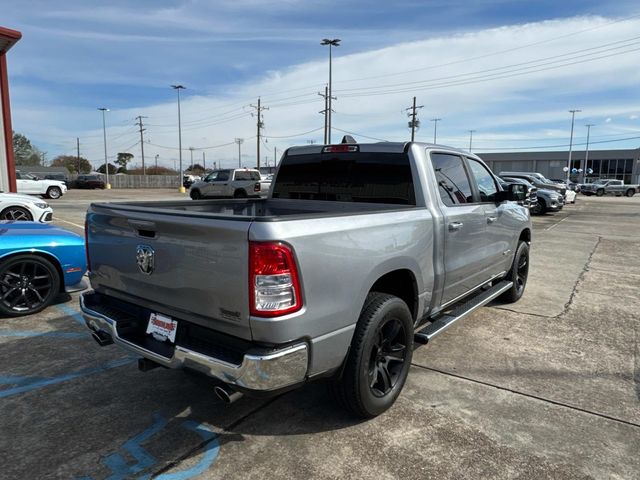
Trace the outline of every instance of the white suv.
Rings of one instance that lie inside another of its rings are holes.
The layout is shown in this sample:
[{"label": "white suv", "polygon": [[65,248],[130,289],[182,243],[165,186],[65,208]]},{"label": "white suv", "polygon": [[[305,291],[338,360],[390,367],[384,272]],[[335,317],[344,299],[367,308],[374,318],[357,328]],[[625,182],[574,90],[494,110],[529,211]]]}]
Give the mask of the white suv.
[{"label": "white suv", "polygon": [[68,190],[64,182],[56,180],[43,180],[33,175],[16,171],[17,191],[22,194],[27,194],[38,195],[53,199],[58,199]]}]

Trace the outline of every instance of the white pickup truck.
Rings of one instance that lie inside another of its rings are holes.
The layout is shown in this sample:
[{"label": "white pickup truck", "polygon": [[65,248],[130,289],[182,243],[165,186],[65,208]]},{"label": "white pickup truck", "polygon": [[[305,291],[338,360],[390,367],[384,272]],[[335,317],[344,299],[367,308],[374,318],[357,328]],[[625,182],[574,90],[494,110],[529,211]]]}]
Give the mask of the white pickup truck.
[{"label": "white pickup truck", "polygon": [[53,199],[59,198],[67,191],[67,187],[63,181],[53,180],[43,180],[33,175],[16,171],[16,175],[17,189],[18,193],[25,194],[38,195]]},{"label": "white pickup truck", "polygon": [[239,168],[237,169],[226,169],[213,171],[202,180],[194,183],[190,188],[190,197],[194,200],[205,198],[244,198],[265,196],[268,192],[268,186],[261,185],[261,176],[258,170],[254,169]]}]

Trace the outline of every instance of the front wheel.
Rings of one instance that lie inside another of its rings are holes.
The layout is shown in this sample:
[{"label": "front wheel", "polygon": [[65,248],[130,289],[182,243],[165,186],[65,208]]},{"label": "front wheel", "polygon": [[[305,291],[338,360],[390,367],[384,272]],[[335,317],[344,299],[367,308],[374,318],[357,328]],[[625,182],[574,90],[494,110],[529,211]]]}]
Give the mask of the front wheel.
[{"label": "front wheel", "polygon": [[57,199],[61,197],[62,196],[62,192],[60,188],[58,187],[49,187],[47,191],[46,196],[51,199]]},{"label": "front wheel", "polygon": [[511,268],[505,279],[506,280],[513,282],[512,287],[501,295],[500,299],[508,303],[513,303],[519,300],[523,294],[527,283],[529,267],[529,245],[524,241],[520,241],[517,248]]},{"label": "front wheel", "polygon": [[34,255],[18,255],[0,263],[0,313],[9,316],[22,316],[36,313],[44,309],[52,302],[59,292],[60,286],[60,277],[56,268],[51,262],[44,258]]},{"label": "front wheel", "polygon": [[626,196],[629,197],[633,197],[635,193],[635,190],[631,189],[628,189],[626,192]]},{"label": "front wheel", "polygon": [[236,198],[247,198],[247,193],[246,191],[242,189],[239,189],[235,191],[233,197]]},{"label": "front wheel", "polygon": [[604,195],[604,190],[602,189],[598,189],[596,192],[596,196],[600,197]]},{"label": "front wheel", "polygon": [[16,206],[12,206],[5,209],[0,213],[0,220],[28,221],[33,221],[33,218],[31,214],[27,209],[20,207]]},{"label": "front wheel", "polygon": [[348,410],[360,418],[371,418],[381,414],[393,405],[400,393],[406,380],[411,363],[413,347],[413,322],[411,314],[405,302],[397,297],[383,293],[373,292],[368,295],[359,318],[343,372],[341,377],[332,380],[330,386],[333,396]]}]

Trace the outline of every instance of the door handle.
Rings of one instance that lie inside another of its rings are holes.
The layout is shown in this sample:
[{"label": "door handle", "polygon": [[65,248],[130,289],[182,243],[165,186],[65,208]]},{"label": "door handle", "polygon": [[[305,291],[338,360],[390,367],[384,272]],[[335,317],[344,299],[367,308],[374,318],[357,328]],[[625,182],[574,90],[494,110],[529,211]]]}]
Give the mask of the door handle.
[{"label": "door handle", "polygon": [[487,217],[487,223],[495,223],[493,222],[497,221],[497,217],[495,216],[491,216]]},{"label": "door handle", "polygon": [[463,223],[461,222],[450,222],[448,226],[449,231],[456,231],[461,229],[463,225]]}]

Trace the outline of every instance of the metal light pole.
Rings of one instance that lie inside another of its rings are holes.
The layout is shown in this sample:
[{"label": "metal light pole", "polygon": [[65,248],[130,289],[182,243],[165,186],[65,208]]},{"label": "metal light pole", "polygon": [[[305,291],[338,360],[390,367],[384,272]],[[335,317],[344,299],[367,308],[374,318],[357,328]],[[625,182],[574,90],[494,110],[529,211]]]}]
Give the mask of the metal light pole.
[{"label": "metal light pole", "polygon": [[429,121],[435,122],[434,123],[434,136],[433,143],[436,144],[437,142],[437,122],[443,119],[439,118],[434,118]]},{"label": "metal light pole", "polygon": [[582,111],[578,109],[568,110],[572,115],[571,125],[570,142],[569,148],[568,163],[567,165],[568,169],[566,173],[566,178],[567,186],[570,180],[571,166],[572,149],[572,145],[574,126],[575,113]]},{"label": "metal light pole", "polygon": [[191,170],[193,170],[193,164],[194,166],[193,159],[193,155],[194,147],[189,147],[190,153]]},{"label": "metal light pole", "polygon": [[331,107],[332,99],[332,46],[339,46],[341,39],[328,39],[326,38],[322,40],[321,45],[329,45],[329,77],[328,96],[327,119],[327,131],[328,129],[327,138],[327,143],[331,143],[332,112],[332,105]]},{"label": "metal light pole", "polygon": [[106,133],[106,129],[105,112],[109,111],[109,109],[104,107],[97,108],[102,112],[103,128],[104,151],[105,163],[106,185],[105,184],[106,189],[110,189],[111,187],[109,180],[108,161],[107,152]]},{"label": "metal light pole", "polygon": [[586,151],[585,149],[585,167],[583,171],[583,181],[584,183],[587,174],[588,166],[589,143],[590,133],[590,128],[596,124],[588,124],[584,126],[588,127],[587,128]]},{"label": "metal light pole", "polygon": [[183,170],[182,159],[181,136],[181,117],[180,94],[180,90],[186,88],[181,85],[171,85],[171,87],[177,91],[178,120],[179,159],[179,193],[185,193],[185,188],[183,185]]},{"label": "metal light pole", "polygon": [[473,133],[477,130],[469,130],[470,135],[469,146],[469,152],[473,151],[472,150],[472,147]]},{"label": "metal light pole", "polygon": [[244,139],[242,138],[235,138],[234,142],[238,144],[238,167],[241,168],[241,144],[243,143]]},{"label": "metal light pole", "polygon": [[157,153],[155,156],[155,166],[157,170],[158,167],[158,160],[159,156]]}]

